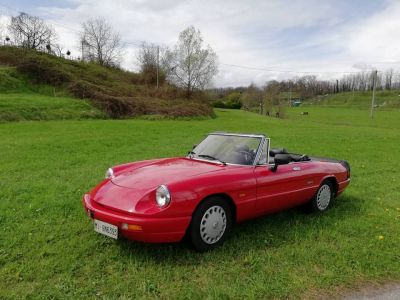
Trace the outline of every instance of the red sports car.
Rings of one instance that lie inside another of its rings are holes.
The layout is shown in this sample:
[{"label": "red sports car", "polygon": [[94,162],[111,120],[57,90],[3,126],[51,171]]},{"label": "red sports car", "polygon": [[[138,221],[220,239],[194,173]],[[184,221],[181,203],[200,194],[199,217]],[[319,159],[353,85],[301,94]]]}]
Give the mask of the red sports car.
[{"label": "red sports car", "polygon": [[347,161],[313,157],[290,153],[284,149],[270,149],[270,139],[260,134],[217,133],[210,134],[185,157],[168,158],[134,162],[116,166],[107,170],[106,179],[83,197],[83,204],[87,213],[94,221],[94,230],[115,239],[121,236],[137,241],[152,242],[178,242],[187,234],[196,250],[203,251],[211,249],[223,243],[231,230],[233,224],[288,208],[307,204],[314,211],[323,212],[330,206],[332,199],[344,191],[350,181],[350,168]]}]

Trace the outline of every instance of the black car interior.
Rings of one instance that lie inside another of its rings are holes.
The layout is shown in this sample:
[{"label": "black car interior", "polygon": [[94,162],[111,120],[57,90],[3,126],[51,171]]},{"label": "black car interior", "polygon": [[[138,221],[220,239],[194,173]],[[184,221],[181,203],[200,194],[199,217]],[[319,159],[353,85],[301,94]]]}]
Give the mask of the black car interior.
[{"label": "black car interior", "polygon": [[[238,164],[245,165],[251,165],[255,158],[256,154],[256,150],[252,150],[246,145],[239,145],[235,147],[234,156],[236,157],[231,157],[231,160]],[[289,153],[286,148],[272,148],[269,152],[269,163],[274,164],[276,155],[287,156],[288,163],[291,162],[309,161],[311,159],[306,155],[297,154],[293,153]],[[262,164],[266,163],[266,159],[260,159],[262,162]]]},{"label": "black car interior", "polygon": [[235,146],[235,155],[234,162],[235,160],[237,164],[247,165],[251,165],[253,162],[255,158],[256,154],[256,150],[254,149],[250,149],[248,145],[242,144],[244,145],[241,145]]},{"label": "black car interior", "polygon": [[303,154],[304,155],[300,154],[290,153],[284,148],[271,148],[269,152],[269,162],[270,164],[274,164],[275,156],[279,154],[280,155],[286,155],[288,156],[288,160],[289,162],[293,162],[310,161],[311,160],[307,155]]}]

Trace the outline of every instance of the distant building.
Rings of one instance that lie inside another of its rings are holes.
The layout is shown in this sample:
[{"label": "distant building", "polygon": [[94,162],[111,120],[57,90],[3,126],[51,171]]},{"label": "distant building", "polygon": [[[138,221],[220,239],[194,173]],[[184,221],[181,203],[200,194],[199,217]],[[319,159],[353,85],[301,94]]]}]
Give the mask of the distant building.
[{"label": "distant building", "polygon": [[291,106],[294,107],[298,107],[303,103],[299,100],[294,100],[293,102],[292,100]]}]

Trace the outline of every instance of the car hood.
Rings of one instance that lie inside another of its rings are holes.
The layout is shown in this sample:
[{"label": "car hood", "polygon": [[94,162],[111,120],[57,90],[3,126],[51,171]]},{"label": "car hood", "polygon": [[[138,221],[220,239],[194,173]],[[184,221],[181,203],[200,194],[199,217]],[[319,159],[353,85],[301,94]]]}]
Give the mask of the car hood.
[{"label": "car hood", "polygon": [[151,195],[159,185],[183,180],[193,176],[199,175],[204,173],[213,172],[224,169],[223,165],[211,163],[184,158],[175,158],[173,159],[165,159],[151,162],[143,166],[137,167],[133,166],[127,170],[117,174],[111,181],[104,181],[96,190],[93,194],[94,201],[105,207],[125,213],[136,214],[150,214],[156,212],[154,204],[154,196]]},{"label": "car hood", "polygon": [[112,180],[113,183],[118,186],[132,189],[149,190],[156,188],[160,185],[183,180],[196,175],[222,170],[224,166],[220,164],[211,163],[187,158],[172,158],[170,159],[159,160],[138,168],[133,168],[116,175]]}]

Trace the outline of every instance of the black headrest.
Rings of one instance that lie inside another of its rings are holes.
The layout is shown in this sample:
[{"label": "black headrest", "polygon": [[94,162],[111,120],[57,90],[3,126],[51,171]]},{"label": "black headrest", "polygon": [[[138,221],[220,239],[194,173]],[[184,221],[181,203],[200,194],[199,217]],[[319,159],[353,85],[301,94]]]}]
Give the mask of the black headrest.
[{"label": "black headrest", "polygon": [[288,151],[284,148],[273,148],[275,149],[270,149],[269,154],[271,157],[275,157],[276,154],[288,154]]}]

